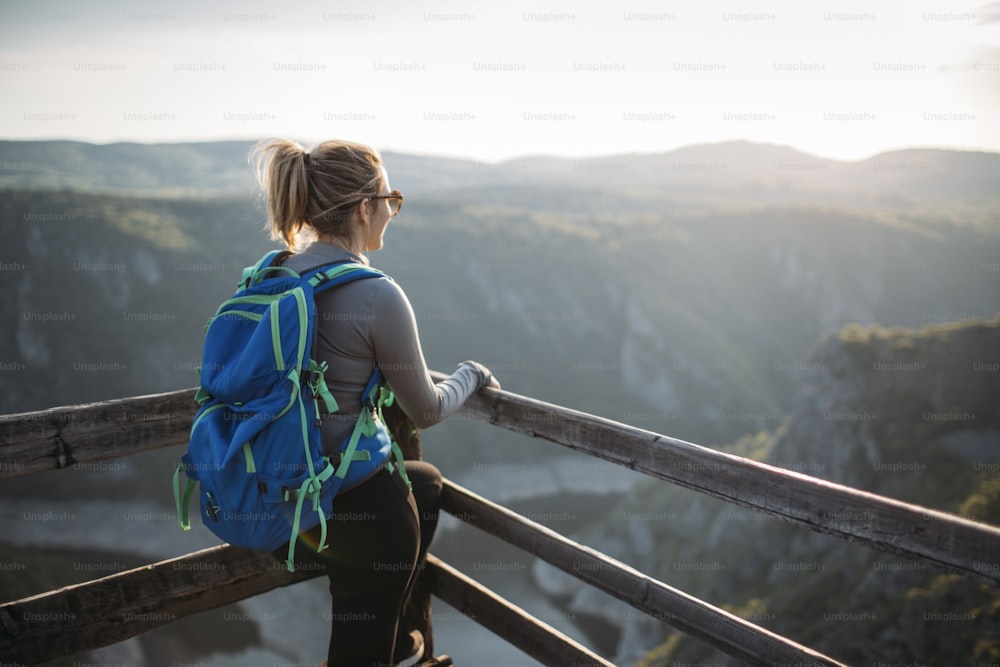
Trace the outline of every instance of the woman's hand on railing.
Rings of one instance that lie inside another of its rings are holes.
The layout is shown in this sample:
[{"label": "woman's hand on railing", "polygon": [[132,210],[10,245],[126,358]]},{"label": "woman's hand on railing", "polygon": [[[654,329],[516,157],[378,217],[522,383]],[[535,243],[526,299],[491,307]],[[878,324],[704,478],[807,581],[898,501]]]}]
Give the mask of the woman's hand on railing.
[{"label": "woman's hand on railing", "polygon": [[463,361],[461,365],[467,365],[471,366],[477,371],[480,376],[480,381],[478,389],[488,387],[496,389],[501,389],[501,386],[499,382],[488,368],[481,363],[471,360]]}]

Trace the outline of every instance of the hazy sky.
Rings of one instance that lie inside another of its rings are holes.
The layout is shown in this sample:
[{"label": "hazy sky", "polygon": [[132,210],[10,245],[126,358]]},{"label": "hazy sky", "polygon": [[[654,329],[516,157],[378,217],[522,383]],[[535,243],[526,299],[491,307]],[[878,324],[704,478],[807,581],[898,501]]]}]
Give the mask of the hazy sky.
[{"label": "hazy sky", "polygon": [[0,10],[0,138],[68,138],[99,142],[130,140],[146,142],[287,136],[308,143],[332,137],[362,140],[383,149],[495,160],[527,154],[587,155],[663,151],[694,143],[746,139],[783,144],[828,157],[859,159],[893,147],[932,146],[1000,150],[1000,1],[924,0],[887,2],[746,0],[530,2],[298,2],[204,0],[152,3],[122,1],[46,2],[5,3]]}]

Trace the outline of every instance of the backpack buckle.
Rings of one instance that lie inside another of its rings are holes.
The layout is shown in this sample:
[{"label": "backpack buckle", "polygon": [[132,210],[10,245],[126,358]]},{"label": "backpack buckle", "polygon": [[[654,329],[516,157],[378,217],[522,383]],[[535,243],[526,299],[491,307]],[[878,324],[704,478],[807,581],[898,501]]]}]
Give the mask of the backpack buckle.
[{"label": "backpack buckle", "polygon": [[212,522],[218,522],[218,514],[222,508],[215,504],[215,501],[211,493],[206,493],[206,512],[209,516]]}]

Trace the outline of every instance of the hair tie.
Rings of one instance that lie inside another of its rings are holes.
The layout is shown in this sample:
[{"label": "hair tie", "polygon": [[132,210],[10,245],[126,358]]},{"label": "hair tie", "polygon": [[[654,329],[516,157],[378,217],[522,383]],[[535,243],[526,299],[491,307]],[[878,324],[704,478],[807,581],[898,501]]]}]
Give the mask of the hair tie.
[{"label": "hair tie", "polygon": [[311,156],[309,152],[303,152],[304,160],[305,164],[308,165],[310,161]]}]

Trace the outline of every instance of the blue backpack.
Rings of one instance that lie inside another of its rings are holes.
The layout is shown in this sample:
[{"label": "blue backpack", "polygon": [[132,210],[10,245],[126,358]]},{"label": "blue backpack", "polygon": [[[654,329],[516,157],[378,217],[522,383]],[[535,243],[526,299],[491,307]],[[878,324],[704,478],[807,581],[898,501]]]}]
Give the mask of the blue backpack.
[{"label": "blue backpack", "polygon": [[[367,479],[385,465],[398,465],[405,480],[402,455],[381,418],[381,408],[394,400],[376,366],[362,396],[362,412],[350,436],[340,447],[335,457],[325,456],[321,440],[319,400],[331,414],[339,409],[323,378],[328,365],[313,358],[316,313],[314,294],[359,279],[382,277],[386,275],[363,264],[345,262],[313,268],[301,274],[274,264],[283,251],[272,251],[244,272],[237,292],[220,306],[207,325],[198,388],[195,398],[200,405],[191,428],[189,447],[173,476],[173,488],[180,529],[190,530],[189,505],[195,485],[200,483],[199,504],[202,521],[215,535],[234,545],[268,552],[289,542],[287,565],[292,572],[297,534],[321,525],[320,550],[327,548],[326,519],[330,517],[335,495]],[[181,470],[188,476],[183,494],[180,487]]]}]

